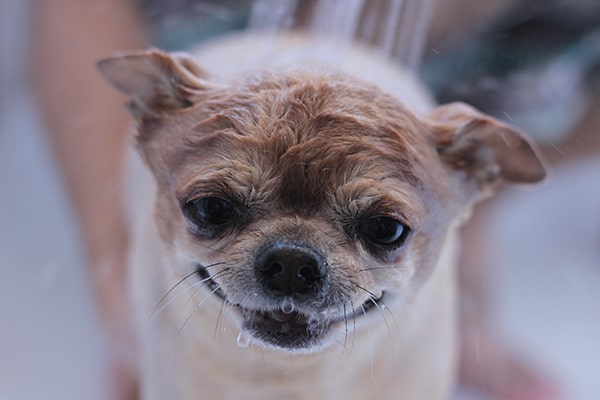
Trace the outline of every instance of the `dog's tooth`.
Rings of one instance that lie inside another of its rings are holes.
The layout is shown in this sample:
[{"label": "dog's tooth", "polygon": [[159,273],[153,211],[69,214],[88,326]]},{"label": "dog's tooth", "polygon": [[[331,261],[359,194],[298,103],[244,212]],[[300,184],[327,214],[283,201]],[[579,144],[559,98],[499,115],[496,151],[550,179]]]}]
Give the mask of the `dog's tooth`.
[{"label": "dog's tooth", "polygon": [[295,309],[295,305],[293,299],[290,297],[285,297],[281,303],[280,306],[280,310],[285,314],[291,314]]},{"label": "dog's tooth", "polygon": [[241,348],[245,348],[249,346],[250,339],[248,335],[245,332],[241,331],[240,331],[237,337],[237,345]]}]

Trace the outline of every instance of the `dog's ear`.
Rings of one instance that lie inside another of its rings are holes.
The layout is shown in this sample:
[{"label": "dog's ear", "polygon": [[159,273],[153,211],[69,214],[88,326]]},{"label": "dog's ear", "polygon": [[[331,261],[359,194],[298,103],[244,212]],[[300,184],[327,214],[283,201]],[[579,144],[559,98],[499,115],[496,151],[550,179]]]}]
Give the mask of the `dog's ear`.
[{"label": "dog's ear", "polygon": [[158,115],[162,113],[192,106],[200,97],[202,93],[209,89],[209,84],[206,79],[207,75],[190,57],[182,53],[169,54],[156,50],[118,54],[100,61],[97,65],[100,71],[111,84],[122,92],[131,97],[129,105],[130,111],[134,117],[139,118]]},{"label": "dog's ear", "polygon": [[426,116],[424,120],[429,128],[431,139],[438,151],[439,155],[444,162],[454,169],[464,171],[470,179],[474,180],[480,189],[487,186],[501,178],[510,182],[527,183],[533,183],[542,180],[546,175],[543,163],[536,153],[533,146],[514,128],[491,117],[485,115],[463,103],[451,103],[436,108]]}]

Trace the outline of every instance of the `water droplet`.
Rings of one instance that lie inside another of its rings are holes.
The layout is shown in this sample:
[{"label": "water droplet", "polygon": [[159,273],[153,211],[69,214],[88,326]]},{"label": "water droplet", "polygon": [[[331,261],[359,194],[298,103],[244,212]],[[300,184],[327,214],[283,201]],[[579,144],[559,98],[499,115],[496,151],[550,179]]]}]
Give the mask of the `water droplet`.
[{"label": "water droplet", "polygon": [[241,331],[240,332],[237,337],[237,345],[241,348],[247,348],[249,345],[250,339],[247,335],[247,334]]},{"label": "water droplet", "polygon": [[291,314],[295,309],[295,305],[293,299],[290,297],[285,297],[282,302],[280,306],[280,310],[285,314]]}]

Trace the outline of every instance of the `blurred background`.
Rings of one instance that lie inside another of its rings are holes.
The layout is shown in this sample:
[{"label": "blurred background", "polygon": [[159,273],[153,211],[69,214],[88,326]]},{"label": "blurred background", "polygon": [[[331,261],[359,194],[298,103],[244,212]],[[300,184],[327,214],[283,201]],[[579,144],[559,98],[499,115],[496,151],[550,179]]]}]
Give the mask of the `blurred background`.
[{"label": "blurred background", "polygon": [[[600,398],[600,159],[600,3],[596,0],[466,0],[238,1],[142,0],[134,4],[146,32],[144,41],[168,50],[181,50],[232,31],[246,29],[278,30],[292,28],[307,29],[344,40],[366,42],[419,76],[440,102],[462,100],[519,127],[535,139],[551,166],[551,175],[541,186],[504,188],[494,201],[485,205],[484,225],[479,234],[486,237],[486,262],[489,270],[485,290],[490,306],[489,319],[495,333],[557,380],[564,399],[591,400]],[[64,6],[74,8],[78,1],[0,1],[0,399],[107,399],[105,366],[111,357],[94,298],[82,229],[58,159],[42,108],[60,99],[60,93],[77,90],[68,78],[78,70],[69,70],[69,60],[88,47],[83,38],[74,47],[65,42],[39,39],[39,22]],[[64,63],[56,98],[40,92],[38,75],[46,66],[40,52]],[[113,0],[88,1],[99,17],[112,8]],[[72,13],[52,17],[58,27],[75,25]],[[484,399],[480,395],[462,387],[456,399]],[[87,115],[70,115],[81,127],[80,134],[85,140]],[[112,34],[94,25],[91,37]]]}]

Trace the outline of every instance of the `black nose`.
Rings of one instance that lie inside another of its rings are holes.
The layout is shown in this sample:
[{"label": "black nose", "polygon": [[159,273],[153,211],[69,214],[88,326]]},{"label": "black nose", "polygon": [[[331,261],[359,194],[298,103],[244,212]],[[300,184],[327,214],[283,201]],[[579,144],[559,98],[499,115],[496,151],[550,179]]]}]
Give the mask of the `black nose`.
[{"label": "black nose", "polygon": [[259,279],[266,287],[274,291],[289,295],[297,293],[307,293],[317,288],[321,284],[327,273],[326,266],[322,256],[308,247],[291,244],[282,244],[278,243],[269,247],[262,251],[257,260],[256,269]]}]

